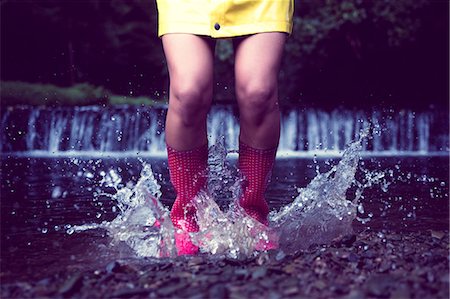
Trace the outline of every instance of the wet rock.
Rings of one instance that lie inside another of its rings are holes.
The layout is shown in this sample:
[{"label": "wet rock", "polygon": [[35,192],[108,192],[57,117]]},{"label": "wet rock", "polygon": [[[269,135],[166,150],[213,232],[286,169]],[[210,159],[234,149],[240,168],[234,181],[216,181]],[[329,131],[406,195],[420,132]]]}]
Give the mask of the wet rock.
[{"label": "wet rock", "polygon": [[227,298],[228,296],[228,292],[226,288],[223,284],[216,284],[210,289],[209,293],[209,297],[211,298],[215,298],[219,299],[222,298]]},{"label": "wet rock", "polygon": [[163,271],[167,270],[173,266],[173,264],[169,262],[167,263],[163,263],[158,266],[157,271]]},{"label": "wet rock", "polygon": [[282,298],[281,294],[278,294],[280,293],[274,291],[270,291],[267,296],[268,299],[280,299]]},{"label": "wet rock", "polygon": [[376,257],[377,257],[377,255],[376,251],[372,249],[369,249],[365,251],[360,255],[364,258],[372,259]]},{"label": "wet rock", "polygon": [[283,295],[288,296],[292,296],[298,294],[300,290],[299,287],[295,286],[290,286],[292,287],[289,287],[283,290]]},{"label": "wet rock", "polygon": [[69,296],[73,295],[75,293],[81,288],[82,284],[82,275],[79,273],[75,273],[74,275],[67,279],[59,289],[58,293],[66,297]]},{"label": "wet rock", "polygon": [[78,275],[66,270],[49,277],[23,282],[11,280],[4,283],[3,276],[0,291],[0,298],[43,298],[47,297],[106,298],[282,298],[290,297],[309,298],[424,298],[448,298],[449,281],[448,274],[448,236],[439,240],[431,235],[430,231],[403,233],[400,238],[398,233],[383,231],[383,237],[388,241],[382,242],[379,232],[367,231],[357,235],[356,241],[350,246],[324,245],[283,257],[277,261],[275,252],[260,254],[253,258],[237,260],[201,255],[195,257],[157,260],[139,260],[138,264],[128,259],[114,261],[98,269],[83,269],[77,263]]},{"label": "wet rock", "polygon": [[277,287],[276,282],[276,280],[272,277],[267,277],[260,281],[262,282],[260,283],[263,288],[267,290],[272,290]]},{"label": "wet rock", "polygon": [[368,296],[365,296],[363,291],[361,290],[352,290],[349,294],[343,297],[343,299],[359,299],[367,297]]},{"label": "wet rock", "polygon": [[431,234],[433,238],[435,238],[439,240],[443,239],[446,234],[444,232],[440,231],[431,230]]},{"label": "wet rock", "polygon": [[348,258],[347,258],[349,262],[353,263],[357,263],[358,262],[360,258],[359,255],[353,252],[351,252],[350,254],[349,252]]},{"label": "wet rock", "polygon": [[275,256],[275,261],[279,262],[285,259],[286,255],[282,250],[281,250],[277,252]]},{"label": "wet rock", "polygon": [[389,236],[389,239],[395,241],[401,241],[402,239],[401,235],[395,234],[393,234]]},{"label": "wet rock", "polygon": [[271,261],[270,256],[268,252],[262,252],[257,256],[256,261],[256,262],[258,265],[262,265],[267,264]]},{"label": "wet rock", "polygon": [[108,263],[105,269],[107,273],[118,272],[121,266],[119,262],[117,261],[113,261],[109,263]]},{"label": "wet rock", "polygon": [[314,283],[314,287],[318,289],[318,290],[322,290],[326,288],[327,286],[327,284],[322,280],[318,280]]},{"label": "wet rock", "polygon": [[334,293],[339,294],[339,295],[346,294],[349,292],[349,286],[346,284],[342,284],[340,283],[333,286]]},{"label": "wet rock", "polygon": [[174,281],[169,284],[165,284],[165,285],[158,288],[157,293],[161,296],[166,297],[172,295],[179,297],[181,296],[178,295],[175,293],[181,290],[186,287],[189,287],[188,284],[183,283],[179,283]]},{"label": "wet rock", "polygon": [[241,261],[237,259],[229,258],[228,257],[224,259],[224,263],[225,261],[226,265],[237,266],[242,264],[242,262]]},{"label": "wet rock", "polygon": [[283,267],[283,271],[288,274],[291,274],[296,272],[296,268],[295,265],[289,264]]},{"label": "wet rock", "polygon": [[408,286],[404,284],[400,284],[400,286],[397,286],[392,292],[390,296],[390,299],[399,299],[410,298],[412,297],[411,294],[410,290]]},{"label": "wet rock", "polygon": [[378,269],[379,272],[385,272],[391,269],[392,265],[392,263],[390,261],[386,260],[382,260],[380,265]]},{"label": "wet rock", "polygon": [[341,246],[350,247],[355,243],[356,239],[356,235],[352,234],[350,235],[346,235],[341,239],[339,243]]},{"label": "wet rock", "polygon": [[242,269],[236,269],[234,272],[234,273],[237,277],[239,279],[244,279],[248,278],[251,274],[249,270],[244,268]]},{"label": "wet rock", "polygon": [[374,275],[369,278],[366,283],[365,286],[368,294],[371,295],[379,297],[387,297],[389,294],[389,289],[391,285],[395,282],[394,278],[390,275],[384,274],[380,274],[382,275]]},{"label": "wet rock", "polygon": [[260,267],[253,269],[252,274],[252,279],[257,279],[261,278],[265,276],[267,272],[267,268],[265,267]]},{"label": "wet rock", "polygon": [[151,291],[147,289],[123,289],[118,291],[117,291],[111,295],[111,297],[116,298],[126,298],[136,296],[144,296],[146,295]]},{"label": "wet rock", "polygon": [[189,267],[203,265],[205,264],[205,258],[200,256],[194,256],[189,259],[188,264]]}]

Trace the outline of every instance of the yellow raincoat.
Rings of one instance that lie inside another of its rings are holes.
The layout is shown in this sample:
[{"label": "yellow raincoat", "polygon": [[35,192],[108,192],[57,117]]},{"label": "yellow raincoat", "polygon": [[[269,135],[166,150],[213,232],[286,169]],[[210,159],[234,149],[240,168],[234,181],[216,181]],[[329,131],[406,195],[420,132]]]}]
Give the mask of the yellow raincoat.
[{"label": "yellow raincoat", "polygon": [[168,33],[188,33],[209,36],[215,38],[222,38],[239,36],[264,32],[285,32],[290,34],[292,31],[292,20],[294,5],[294,0],[157,0],[158,14],[158,35],[161,36]]}]

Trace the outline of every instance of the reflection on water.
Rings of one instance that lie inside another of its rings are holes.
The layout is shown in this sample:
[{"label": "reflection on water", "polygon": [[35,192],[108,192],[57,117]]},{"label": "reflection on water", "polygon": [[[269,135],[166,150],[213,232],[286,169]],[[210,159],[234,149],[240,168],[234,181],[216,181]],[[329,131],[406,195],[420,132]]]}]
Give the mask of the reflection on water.
[{"label": "reflection on water", "polygon": [[[155,256],[162,244],[166,255],[172,255],[170,221],[163,221],[175,196],[168,180],[168,174],[165,159],[149,159],[144,162],[136,158],[89,159],[59,158],[18,158],[3,156],[1,196],[2,269],[8,269],[5,278],[12,276],[37,277],[63,268],[78,267],[86,268],[116,258],[133,258],[136,253],[130,250],[130,245],[140,256]],[[389,229],[398,231],[436,229],[448,229],[448,157],[394,158],[363,158],[356,167],[357,156],[351,156],[347,163],[341,164],[337,160],[317,159],[278,159],[266,197],[272,210],[271,223],[280,237],[281,248],[287,252],[292,252],[312,243],[327,240],[352,228],[357,231],[365,229]],[[205,207],[211,210],[204,215],[220,211],[220,217],[205,218],[205,226],[214,226],[213,222],[222,219],[230,225],[236,225],[232,229],[213,232],[219,235],[228,234],[222,243],[207,242],[203,244],[203,251],[239,256],[238,252],[249,252],[254,244],[244,244],[240,239],[234,247],[229,245],[229,241],[245,235],[243,229],[253,224],[243,217],[239,223],[229,206],[237,196],[235,158],[216,164],[209,182],[217,188],[208,188],[221,210],[209,202]],[[109,231],[109,237],[104,230],[90,230],[74,233],[74,227],[93,223],[99,224]],[[301,236],[307,236],[308,242],[302,243]],[[205,240],[205,235],[199,234],[199,241]],[[221,180],[217,173],[226,173]],[[161,225],[159,229],[154,225],[157,220]],[[347,199],[359,199],[359,203]],[[359,220],[351,221],[356,216]],[[301,230],[308,227],[315,229]],[[294,227],[301,223],[306,225]]]}]

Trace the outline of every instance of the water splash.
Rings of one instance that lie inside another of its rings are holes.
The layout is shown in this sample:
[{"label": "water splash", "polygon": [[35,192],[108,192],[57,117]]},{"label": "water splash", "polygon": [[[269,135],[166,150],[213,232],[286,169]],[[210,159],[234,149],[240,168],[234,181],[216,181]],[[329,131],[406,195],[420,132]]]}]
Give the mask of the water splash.
[{"label": "water splash", "polygon": [[142,161],[143,168],[141,172],[140,177],[136,185],[121,186],[121,178],[115,171],[111,170],[106,174],[105,172],[101,183],[103,186],[115,189],[115,194],[103,193],[98,195],[110,196],[116,202],[119,209],[119,213],[115,219],[109,222],[105,221],[99,224],[90,224],[71,227],[68,233],[100,228],[105,229],[115,242],[123,241],[128,245],[140,256],[148,256],[159,257],[174,256],[176,253],[173,241],[173,226],[170,220],[168,208],[162,205],[160,201],[161,194],[160,187],[155,178],[150,165]]},{"label": "water splash", "polygon": [[[272,248],[279,243],[279,248],[286,253],[294,253],[316,243],[326,243],[338,237],[352,232],[351,224],[358,212],[364,208],[358,203],[362,193],[363,184],[359,184],[353,196],[348,196],[348,189],[356,183],[355,176],[360,158],[359,154],[362,148],[362,140],[367,136],[362,133],[360,139],[350,144],[344,152],[341,161],[327,172],[318,174],[305,188],[299,190],[299,194],[292,203],[269,215],[269,228],[263,225],[247,215],[237,203],[242,193],[241,186],[242,179],[237,170],[226,160],[227,152],[222,141],[210,147],[208,188],[197,196],[193,201],[197,209],[197,217],[200,231],[191,235],[193,242],[199,246],[201,252],[225,255],[234,258],[248,257],[261,250]],[[140,256],[171,257],[176,255],[173,237],[174,229],[170,220],[168,208],[161,204],[161,191],[150,165],[142,161],[143,169],[136,185],[129,184],[124,185],[118,173],[112,170],[101,173],[103,186],[114,189],[113,194],[102,194],[110,197],[116,201],[119,213],[115,219],[109,222],[105,221],[100,224],[92,224],[70,227],[71,232],[97,228],[105,229],[115,242],[125,242]],[[221,209],[216,201],[225,199],[226,207]]]},{"label": "water splash", "polygon": [[269,220],[280,236],[280,248],[289,253],[304,249],[315,243],[319,244],[328,242],[340,236],[348,234],[352,232],[351,223],[356,216],[358,203],[361,192],[356,192],[354,199],[348,199],[346,195],[348,190],[355,181],[355,176],[360,156],[362,136],[358,141],[354,142],[346,149],[340,162],[326,173],[318,173],[316,176],[305,188],[299,189],[299,194],[292,203],[284,207],[278,212],[271,213]]}]

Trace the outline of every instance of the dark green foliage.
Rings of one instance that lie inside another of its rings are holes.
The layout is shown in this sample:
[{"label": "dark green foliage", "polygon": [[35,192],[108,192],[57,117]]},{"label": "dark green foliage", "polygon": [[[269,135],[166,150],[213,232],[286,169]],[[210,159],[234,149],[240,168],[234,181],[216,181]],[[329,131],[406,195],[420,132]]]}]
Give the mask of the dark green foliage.
[{"label": "dark green foliage", "polygon": [[[309,106],[313,103],[335,106],[341,104],[359,105],[363,102],[367,104],[391,105],[396,102],[408,105],[413,102],[425,105],[430,102],[448,103],[448,2],[427,0],[364,1],[360,0],[314,0],[310,1],[295,1],[294,31],[288,40],[283,64],[280,75],[280,101],[285,104],[304,104]],[[5,81],[19,81],[51,83],[60,86],[70,86],[82,82],[89,82],[97,86],[104,86],[115,93],[130,96],[148,96],[158,100],[167,98],[168,77],[161,42],[157,35],[157,9],[155,1],[146,0],[82,1],[17,1],[1,1],[1,79]],[[233,43],[229,40],[219,40],[216,48],[215,81],[215,100],[223,102],[234,101]]]},{"label": "dark green foliage", "polygon": [[2,106],[13,105],[20,105],[24,104],[31,105],[69,106],[98,105],[106,104],[115,105],[143,105],[147,106],[156,105],[164,105],[165,101],[156,101],[146,97],[134,97],[115,95],[109,91],[102,87],[97,87],[87,83],[82,83],[74,85],[70,87],[60,87],[50,84],[41,84],[13,81],[11,82],[0,82],[0,103]]},{"label": "dark green foliage", "polygon": [[82,105],[103,104],[108,102],[108,93],[103,87],[96,87],[86,83],[75,85],[71,87],[65,88],[58,87],[50,84],[33,84],[21,82],[1,82],[0,89],[0,93],[1,105],[16,105],[20,104],[41,105]]}]

